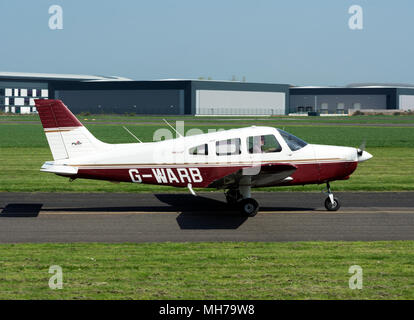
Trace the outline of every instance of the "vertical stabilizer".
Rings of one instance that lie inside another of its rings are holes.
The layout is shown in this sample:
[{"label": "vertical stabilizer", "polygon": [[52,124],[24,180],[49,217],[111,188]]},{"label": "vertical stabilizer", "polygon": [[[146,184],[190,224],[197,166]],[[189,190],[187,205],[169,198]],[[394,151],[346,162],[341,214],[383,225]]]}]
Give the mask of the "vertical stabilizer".
[{"label": "vertical stabilizer", "polygon": [[100,141],[93,136],[60,100],[45,99],[45,100],[36,99],[35,104],[40,117],[54,160],[59,160],[89,155],[107,148],[107,144]]}]

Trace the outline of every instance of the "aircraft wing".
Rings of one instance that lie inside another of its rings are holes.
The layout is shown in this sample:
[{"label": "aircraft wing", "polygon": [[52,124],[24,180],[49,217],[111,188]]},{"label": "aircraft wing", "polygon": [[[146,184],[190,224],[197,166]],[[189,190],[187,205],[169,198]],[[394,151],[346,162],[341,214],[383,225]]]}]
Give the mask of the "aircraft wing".
[{"label": "aircraft wing", "polygon": [[212,182],[208,187],[221,188],[228,188],[237,187],[242,177],[247,176],[251,176],[251,187],[263,187],[275,185],[279,183],[290,181],[289,177],[297,168],[296,166],[291,164],[285,163],[264,163],[264,164],[235,169],[235,171]]}]

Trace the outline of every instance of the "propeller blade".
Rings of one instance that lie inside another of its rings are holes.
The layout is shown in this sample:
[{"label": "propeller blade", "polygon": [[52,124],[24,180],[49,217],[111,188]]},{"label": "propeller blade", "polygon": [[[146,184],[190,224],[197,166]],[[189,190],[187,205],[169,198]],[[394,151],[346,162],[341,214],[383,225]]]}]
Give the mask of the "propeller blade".
[{"label": "propeller blade", "polygon": [[366,147],[366,139],[364,139],[359,148],[360,150],[364,151]]},{"label": "propeller blade", "polygon": [[364,139],[360,146],[357,150],[357,152],[358,156],[362,156],[363,153],[366,147],[366,139]]}]

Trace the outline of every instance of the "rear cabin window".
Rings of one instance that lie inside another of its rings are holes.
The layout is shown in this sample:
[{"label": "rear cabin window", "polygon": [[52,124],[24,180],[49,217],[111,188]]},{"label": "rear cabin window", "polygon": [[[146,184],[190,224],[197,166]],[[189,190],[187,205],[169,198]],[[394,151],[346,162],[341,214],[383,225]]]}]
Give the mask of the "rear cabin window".
[{"label": "rear cabin window", "polygon": [[241,139],[239,138],[233,138],[235,139],[230,139],[218,141],[216,143],[216,155],[220,156],[227,155],[237,155],[241,154],[241,147],[240,149],[241,143]]},{"label": "rear cabin window", "polygon": [[253,154],[258,153],[265,153],[280,152],[282,149],[275,136],[273,135],[262,135],[258,136],[252,136],[247,138],[247,144],[249,153]]},{"label": "rear cabin window", "polygon": [[192,155],[208,155],[208,146],[207,144],[203,144],[198,146],[190,148],[189,150],[189,154]]}]

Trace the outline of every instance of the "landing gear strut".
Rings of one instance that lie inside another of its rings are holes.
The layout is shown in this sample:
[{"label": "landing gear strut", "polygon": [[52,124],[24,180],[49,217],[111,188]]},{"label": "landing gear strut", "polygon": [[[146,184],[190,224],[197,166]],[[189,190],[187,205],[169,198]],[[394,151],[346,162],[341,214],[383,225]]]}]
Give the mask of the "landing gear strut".
[{"label": "landing gear strut", "polygon": [[229,189],[225,194],[226,199],[227,203],[231,205],[235,205],[238,202],[243,198],[239,190],[237,189]]},{"label": "landing gear strut", "polygon": [[333,194],[331,191],[329,182],[327,182],[327,192],[328,196],[325,201],[325,208],[329,211],[337,211],[340,207],[340,203],[338,199],[336,198],[334,198]]}]

